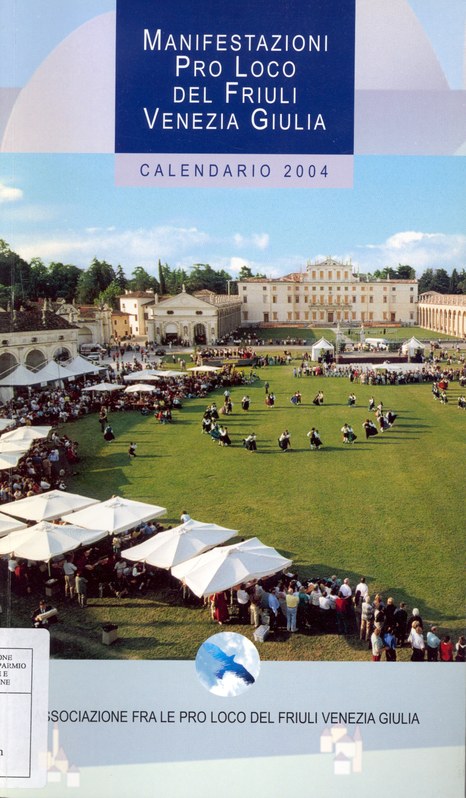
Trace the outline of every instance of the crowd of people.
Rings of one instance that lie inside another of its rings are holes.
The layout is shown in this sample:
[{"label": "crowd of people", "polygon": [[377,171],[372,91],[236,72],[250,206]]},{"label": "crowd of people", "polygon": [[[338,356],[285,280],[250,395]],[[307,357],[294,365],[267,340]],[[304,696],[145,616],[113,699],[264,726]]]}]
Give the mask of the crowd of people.
[{"label": "crowd of people", "polygon": [[210,598],[211,618],[219,624],[232,623],[249,624],[255,627],[266,626],[271,633],[334,634],[351,636],[370,650],[372,661],[397,661],[397,650],[410,647],[412,661],[465,662],[466,639],[462,634],[454,644],[448,634],[442,634],[437,626],[431,625],[425,635],[422,619],[416,607],[410,613],[405,602],[395,603],[394,597],[383,598],[379,593],[371,598],[365,577],[361,577],[357,585],[352,588],[349,578],[340,579],[335,576],[301,581],[298,575],[282,574],[238,586],[231,591],[213,594]]},{"label": "crowd of people", "polygon": [[[357,635],[362,643],[370,645],[373,660],[396,660],[396,650],[410,644],[413,660],[446,661],[464,661],[465,641],[462,637],[455,644],[432,625],[425,636],[420,614],[413,609],[411,618],[402,602],[397,607],[391,597],[385,603],[379,595],[372,602],[363,579],[353,591],[348,580],[330,579],[301,580],[281,575],[280,579],[241,586],[234,593],[234,612],[242,623],[265,624],[272,630],[309,633],[319,632]],[[201,430],[220,446],[232,446],[232,438],[223,420],[234,412],[231,388],[247,385],[254,375],[228,366],[218,372],[201,375],[193,372],[177,377],[161,378],[150,395],[128,395],[118,390],[102,396],[82,389],[91,387],[95,380],[80,378],[65,387],[26,391],[3,405],[0,416],[11,420],[11,426],[67,424],[89,413],[96,413],[104,439],[110,442],[116,437],[109,416],[126,410],[155,416],[162,424],[172,420],[172,410],[182,407],[184,399],[205,398],[213,391],[223,389],[223,403],[210,402],[203,414]],[[116,536],[110,544],[95,546],[54,564],[55,573],[63,580],[63,594],[67,601],[85,609],[88,596],[114,595],[119,598],[143,593],[160,585],[160,573],[141,564],[129,564],[120,556],[122,537]],[[55,428],[47,439],[35,441],[10,474],[3,472],[0,484],[0,504],[16,500],[55,488],[66,490],[68,480],[80,466],[79,444]],[[14,591],[23,596],[42,591],[47,577],[46,569],[39,563],[31,563],[11,557],[7,565]],[[387,431],[395,422],[397,415],[371,397],[368,406],[369,417],[362,424],[366,439]],[[426,367],[423,379],[432,381],[433,395],[442,402],[442,392],[447,396],[448,381],[464,378],[452,371]],[[349,367],[324,364],[318,366],[322,375],[348,377],[352,383],[370,382],[371,375]],[[228,596],[217,595],[211,602],[212,615],[218,623],[226,623],[233,612]],[[139,372],[143,365],[136,359],[131,365],[118,360],[118,369],[109,368],[106,376],[110,382],[117,383],[127,374]],[[144,524],[127,534],[125,544],[129,546],[162,530],[159,524]],[[319,430],[313,426],[307,434],[311,451],[324,447]],[[297,378],[317,373],[307,358],[292,373]],[[278,437],[278,447],[283,452],[291,450],[291,432],[285,428]],[[343,443],[352,444],[357,438],[352,425],[345,423],[341,429]],[[246,451],[257,451],[257,434],[250,432],[241,439]],[[43,624],[37,618],[52,607],[46,602],[34,609],[31,618],[33,625]],[[251,404],[251,397],[245,392],[239,402],[242,418],[247,417]],[[266,408],[274,408],[276,397],[265,382]],[[318,407],[324,405],[324,391],[318,391],[312,403]],[[349,408],[357,407],[357,397],[352,389],[346,403]],[[132,441],[127,452],[130,460],[136,456],[137,444]],[[299,389],[291,397],[292,405],[303,404]],[[466,400],[461,395],[457,406],[466,409]],[[287,353],[282,357],[285,363],[291,362]]]}]

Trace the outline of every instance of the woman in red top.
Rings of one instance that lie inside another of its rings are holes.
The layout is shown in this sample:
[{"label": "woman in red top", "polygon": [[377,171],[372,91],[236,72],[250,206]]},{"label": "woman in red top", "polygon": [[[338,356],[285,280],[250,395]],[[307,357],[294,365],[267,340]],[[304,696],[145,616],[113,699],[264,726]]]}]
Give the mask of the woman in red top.
[{"label": "woman in red top", "polygon": [[450,636],[446,635],[440,644],[440,661],[445,662],[453,662],[453,644],[451,641]]}]

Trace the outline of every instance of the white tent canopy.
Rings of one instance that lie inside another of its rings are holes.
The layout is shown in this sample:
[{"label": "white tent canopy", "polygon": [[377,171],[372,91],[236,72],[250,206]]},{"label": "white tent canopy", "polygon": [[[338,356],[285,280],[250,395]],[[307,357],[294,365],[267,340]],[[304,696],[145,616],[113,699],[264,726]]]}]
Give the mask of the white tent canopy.
[{"label": "white tent canopy", "polygon": [[311,360],[316,361],[321,356],[322,352],[334,352],[334,346],[324,338],[322,337],[311,347]]},{"label": "white tent canopy", "polygon": [[273,548],[262,544],[257,537],[229,546],[212,549],[186,562],[172,568],[172,574],[177,578],[183,580],[196,596],[205,596],[231,588],[248,580],[261,578],[279,572],[291,565],[292,561],[282,556]]},{"label": "white tent canopy", "polygon": [[[59,490],[52,490],[47,492],[28,497],[2,505],[2,512],[23,519],[38,521],[45,520],[51,520],[59,518],[64,514],[70,512],[74,509],[82,509],[91,505],[99,504],[98,500],[91,498]],[[90,528],[96,528],[96,523]]]},{"label": "white tent canopy", "polygon": [[133,547],[122,551],[122,556],[126,559],[133,561],[143,561],[150,565],[167,569],[186,561],[224,542],[237,534],[237,530],[230,529],[214,524],[201,522],[191,519],[187,522],[174,528],[164,531]]},{"label": "white tent canopy", "polygon": [[420,341],[413,336],[412,338],[402,344],[402,352],[406,354],[412,355],[419,351],[425,351],[425,346]]},{"label": "white tent canopy", "polygon": [[74,359],[66,363],[67,368],[77,376],[84,374],[97,373],[101,367],[95,365],[86,359],[79,355],[77,355]]},{"label": "white tent canopy", "polygon": [[36,372],[36,376],[40,378],[40,382],[58,381],[69,378],[75,378],[76,374],[65,366],[52,360],[50,361],[38,371]]},{"label": "white tent canopy", "polygon": [[27,528],[25,524],[11,517],[4,515],[0,512],[0,538],[14,531]]},{"label": "white tent canopy", "polygon": [[48,562],[51,558],[64,554],[77,548],[82,545],[89,545],[105,537],[107,533],[103,530],[91,530],[69,525],[52,524],[46,521],[41,522],[24,530],[12,532],[0,540],[0,555],[12,553],[16,556],[26,558],[31,560]]},{"label": "white tent canopy", "polygon": [[8,375],[0,380],[0,387],[15,387],[30,386],[39,384],[42,380],[38,378],[37,373],[34,373],[21,364],[20,364]]},{"label": "white tent canopy", "polygon": [[63,520],[90,529],[97,527],[106,529],[109,534],[127,531],[141,523],[166,514],[166,508],[146,503],[131,500],[116,496],[108,500],[79,511],[62,516]]}]

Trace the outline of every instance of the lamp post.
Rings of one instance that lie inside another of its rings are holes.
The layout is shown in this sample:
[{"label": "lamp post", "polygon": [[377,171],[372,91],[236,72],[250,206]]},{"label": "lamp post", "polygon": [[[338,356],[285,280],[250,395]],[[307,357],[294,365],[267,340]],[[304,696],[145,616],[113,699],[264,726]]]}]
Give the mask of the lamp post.
[{"label": "lamp post", "polygon": [[340,362],[340,355],[341,337],[340,322],[338,321],[337,325],[335,338],[336,360],[337,363]]}]

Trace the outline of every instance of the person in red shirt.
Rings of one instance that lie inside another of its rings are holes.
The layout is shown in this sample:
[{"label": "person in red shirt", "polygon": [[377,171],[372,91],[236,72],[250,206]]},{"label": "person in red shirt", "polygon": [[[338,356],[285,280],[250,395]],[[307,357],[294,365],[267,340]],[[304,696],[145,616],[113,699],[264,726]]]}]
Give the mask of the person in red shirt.
[{"label": "person in red shirt", "polygon": [[450,636],[446,635],[440,644],[440,661],[445,662],[453,662],[453,644],[451,641]]}]

